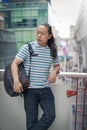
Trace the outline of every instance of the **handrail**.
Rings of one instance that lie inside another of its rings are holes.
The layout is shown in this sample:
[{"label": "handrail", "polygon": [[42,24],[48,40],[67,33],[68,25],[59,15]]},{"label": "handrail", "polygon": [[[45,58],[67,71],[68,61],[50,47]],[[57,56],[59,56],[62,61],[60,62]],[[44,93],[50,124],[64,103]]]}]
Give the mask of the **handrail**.
[{"label": "handrail", "polygon": [[[87,78],[87,73],[75,72],[61,72],[56,76],[61,77],[66,77],[77,78],[75,77],[80,78]],[[4,69],[0,69],[0,75],[3,74],[4,74]]]},{"label": "handrail", "polygon": [[0,69],[0,72],[4,72],[4,69]]},{"label": "handrail", "polygon": [[65,77],[78,78],[87,78],[87,73],[75,72],[61,72],[57,75],[61,77]]}]

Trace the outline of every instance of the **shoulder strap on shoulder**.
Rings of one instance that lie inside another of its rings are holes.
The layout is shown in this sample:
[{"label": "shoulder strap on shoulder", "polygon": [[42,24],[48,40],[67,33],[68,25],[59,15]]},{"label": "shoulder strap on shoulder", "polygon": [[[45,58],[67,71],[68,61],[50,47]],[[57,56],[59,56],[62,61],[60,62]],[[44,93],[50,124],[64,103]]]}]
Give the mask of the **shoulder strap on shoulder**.
[{"label": "shoulder strap on shoulder", "polygon": [[28,42],[27,42],[29,49],[30,56],[31,55],[35,54],[34,53],[34,51],[30,43]]},{"label": "shoulder strap on shoulder", "polygon": [[28,42],[27,42],[29,49],[30,55],[32,56],[36,56],[39,55],[35,53],[33,49],[31,44]]}]

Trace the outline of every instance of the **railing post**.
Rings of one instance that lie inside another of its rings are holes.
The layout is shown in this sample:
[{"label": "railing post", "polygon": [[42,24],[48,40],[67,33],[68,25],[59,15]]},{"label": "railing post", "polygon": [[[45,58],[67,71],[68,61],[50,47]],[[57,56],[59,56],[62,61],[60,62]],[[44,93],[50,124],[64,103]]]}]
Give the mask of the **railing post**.
[{"label": "railing post", "polygon": [[75,118],[75,123],[74,130],[76,130],[77,124],[77,110],[78,98],[78,82],[79,78],[76,78],[76,93],[77,91],[76,98],[76,105]]}]

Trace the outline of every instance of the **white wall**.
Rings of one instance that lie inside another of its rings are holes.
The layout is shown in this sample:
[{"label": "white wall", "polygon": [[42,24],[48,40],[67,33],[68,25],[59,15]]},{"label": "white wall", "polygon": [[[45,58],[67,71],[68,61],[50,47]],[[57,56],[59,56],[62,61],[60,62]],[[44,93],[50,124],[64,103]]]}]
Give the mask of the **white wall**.
[{"label": "white wall", "polygon": [[[25,118],[25,114],[23,104],[23,98],[20,97],[12,98],[7,95],[4,90],[3,84],[4,83],[0,81],[0,126],[1,130],[26,130]],[[70,99],[66,97],[66,90],[71,86],[67,84],[67,85],[63,83],[57,79],[57,82],[56,83],[52,85],[52,90],[54,94],[55,98],[56,112],[56,118],[54,122],[50,128],[48,129],[51,130],[70,130]],[[41,109],[39,109],[40,117],[41,115]]]}]

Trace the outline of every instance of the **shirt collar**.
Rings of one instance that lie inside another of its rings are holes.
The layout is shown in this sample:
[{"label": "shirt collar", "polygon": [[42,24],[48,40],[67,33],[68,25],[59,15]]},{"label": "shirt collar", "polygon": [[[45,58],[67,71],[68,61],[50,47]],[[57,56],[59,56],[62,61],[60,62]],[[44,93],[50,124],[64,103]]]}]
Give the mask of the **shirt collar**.
[{"label": "shirt collar", "polygon": [[49,48],[48,45],[45,47],[40,46],[37,42],[36,40],[35,42],[36,46],[40,48]]}]

